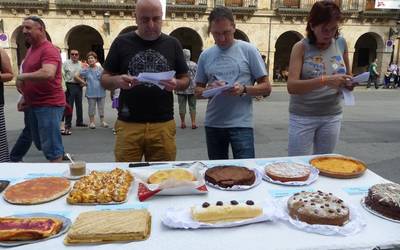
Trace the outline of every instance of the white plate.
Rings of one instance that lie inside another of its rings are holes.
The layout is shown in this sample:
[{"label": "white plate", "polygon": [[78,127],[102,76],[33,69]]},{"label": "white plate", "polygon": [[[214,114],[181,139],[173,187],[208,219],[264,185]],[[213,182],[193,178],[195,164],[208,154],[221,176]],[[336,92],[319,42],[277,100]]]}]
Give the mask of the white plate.
[{"label": "white plate", "polygon": [[298,220],[292,218],[289,214],[287,206],[287,202],[288,198],[285,198],[278,201],[278,206],[281,210],[279,218],[287,222],[292,226],[298,229],[306,232],[313,233],[330,236],[332,235],[337,236],[349,236],[357,234],[362,231],[366,224],[358,209],[350,205],[348,205],[350,212],[350,218],[348,222],[342,226],[327,225],[319,224],[309,224],[305,222]]},{"label": "white plate", "polygon": [[400,223],[400,220],[393,219],[385,216],[374,210],[373,210],[366,205],[365,202],[365,198],[364,196],[361,200],[361,204],[363,208],[367,210],[369,212],[377,216],[382,218],[393,222]]},{"label": "white plate", "polygon": [[304,186],[309,185],[316,181],[318,179],[319,175],[319,170],[316,168],[310,165],[306,165],[302,163],[298,163],[305,166],[309,168],[311,172],[309,178],[305,181],[299,181],[283,182],[271,179],[265,172],[265,169],[268,165],[276,163],[276,162],[272,163],[271,163],[265,166],[263,172],[264,170],[263,177],[262,175],[263,180],[267,181],[271,183],[288,186]]},{"label": "white plate", "polygon": [[24,214],[9,216],[10,217],[19,217],[23,218],[30,217],[42,217],[46,218],[46,217],[50,218],[54,218],[62,220],[63,224],[62,227],[58,233],[54,235],[50,236],[46,238],[34,240],[16,241],[0,241],[0,246],[3,247],[11,247],[35,243],[48,240],[54,238],[58,237],[66,233],[70,227],[72,223],[70,219],[66,217],[57,214],[37,213],[34,213],[30,214]]},{"label": "white plate", "polygon": [[[257,169],[253,168],[248,168],[251,170],[255,173],[255,178],[256,176],[254,183],[251,185],[235,185],[231,187],[225,188],[211,183],[207,181],[206,182],[207,185],[214,188],[227,191],[234,191],[247,190],[259,185],[262,179],[262,175]],[[242,166],[237,166],[240,167]]]},{"label": "white plate", "polygon": [[77,180],[91,173],[89,172],[91,171],[90,169],[86,169],[86,171],[84,175],[81,175],[77,176],[71,175],[69,170],[64,171],[62,174],[62,176],[70,180]]}]

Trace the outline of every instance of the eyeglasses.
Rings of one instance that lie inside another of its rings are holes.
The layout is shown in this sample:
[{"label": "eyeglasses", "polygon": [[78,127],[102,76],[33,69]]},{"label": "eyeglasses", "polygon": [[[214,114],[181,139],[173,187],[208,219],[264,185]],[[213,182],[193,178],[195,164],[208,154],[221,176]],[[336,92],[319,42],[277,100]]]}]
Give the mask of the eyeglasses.
[{"label": "eyeglasses", "polygon": [[23,20],[31,20],[35,22],[40,24],[45,30],[46,28],[45,24],[42,19],[36,16],[30,16],[28,17],[27,17]]},{"label": "eyeglasses", "polygon": [[70,53],[71,56],[78,56],[80,54],[78,53]]}]

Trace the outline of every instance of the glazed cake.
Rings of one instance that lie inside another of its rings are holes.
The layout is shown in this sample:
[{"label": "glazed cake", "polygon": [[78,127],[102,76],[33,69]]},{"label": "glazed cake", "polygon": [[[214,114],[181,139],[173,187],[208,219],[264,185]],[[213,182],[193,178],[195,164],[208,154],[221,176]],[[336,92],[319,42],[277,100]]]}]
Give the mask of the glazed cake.
[{"label": "glazed cake", "polygon": [[370,187],[368,191],[368,195],[365,199],[365,204],[371,209],[385,216],[396,220],[400,220],[400,185],[395,183],[386,183],[384,184],[377,184]]},{"label": "glazed cake", "polygon": [[301,221],[305,222],[309,224],[321,224],[341,226],[347,223],[349,219],[349,214],[350,214],[348,206],[346,206],[342,200],[335,196],[330,193],[325,193],[321,191],[313,192],[307,192],[303,191],[295,194],[289,198],[287,203],[289,214],[293,219],[297,219]]},{"label": "glazed cake", "polygon": [[205,180],[210,183],[225,188],[231,187],[237,185],[246,185],[251,186],[255,181],[256,177],[254,171],[251,170],[245,167],[235,166],[231,166],[225,165],[227,166],[218,166],[210,168],[205,172]]}]

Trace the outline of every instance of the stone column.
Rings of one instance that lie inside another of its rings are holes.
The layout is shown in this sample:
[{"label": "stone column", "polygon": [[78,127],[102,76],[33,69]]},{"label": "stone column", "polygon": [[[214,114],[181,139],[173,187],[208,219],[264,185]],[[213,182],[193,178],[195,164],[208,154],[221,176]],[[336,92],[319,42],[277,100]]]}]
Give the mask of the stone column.
[{"label": "stone column", "polygon": [[380,79],[383,79],[383,76],[390,62],[392,52],[388,50],[386,52],[384,48],[383,50],[377,50],[378,66],[378,71],[380,74]]}]

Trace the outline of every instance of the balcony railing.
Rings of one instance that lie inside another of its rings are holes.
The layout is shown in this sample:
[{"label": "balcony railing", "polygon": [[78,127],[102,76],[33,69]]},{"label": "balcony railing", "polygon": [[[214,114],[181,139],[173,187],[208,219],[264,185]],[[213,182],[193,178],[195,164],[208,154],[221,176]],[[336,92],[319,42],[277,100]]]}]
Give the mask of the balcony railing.
[{"label": "balcony railing", "polygon": [[193,13],[193,14],[197,13],[197,14],[206,12],[207,8],[207,0],[167,0],[167,12],[171,12],[175,13],[179,12],[188,13]]},{"label": "balcony railing", "polygon": [[168,0],[167,3],[167,5],[203,5],[207,6],[207,0]]},{"label": "balcony railing", "polygon": [[9,8],[23,8],[30,7],[47,8],[49,4],[49,0],[0,0],[0,4]]},{"label": "balcony railing", "polygon": [[55,0],[55,2],[58,8],[64,9],[91,10],[97,10],[101,11],[108,10],[113,11],[111,10],[118,11],[132,11],[136,3],[136,0]]},{"label": "balcony railing", "polygon": [[[314,3],[318,1],[319,0],[276,0],[275,3],[275,8],[284,8],[301,9],[310,10]],[[359,5],[359,1],[357,0],[334,0],[334,1],[341,9],[342,10],[346,11],[347,10],[358,10]]]},{"label": "balcony railing", "polygon": [[215,0],[214,2],[214,6],[223,6],[235,8],[257,8],[258,2],[257,0]]}]

